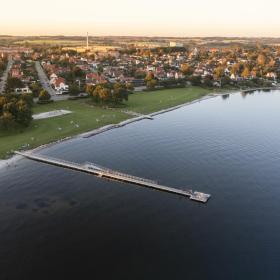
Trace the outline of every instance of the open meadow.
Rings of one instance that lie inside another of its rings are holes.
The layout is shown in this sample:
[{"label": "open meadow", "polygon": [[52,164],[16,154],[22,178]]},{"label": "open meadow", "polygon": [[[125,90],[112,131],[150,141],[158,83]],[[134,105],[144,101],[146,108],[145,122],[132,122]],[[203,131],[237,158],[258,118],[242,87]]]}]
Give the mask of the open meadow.
[{"label": "open meadow", "polygon": [[34,105],[33,112],[35,114],[57,110],[68,110],[73,112],[67,115],[47,119],[33,120],[29,127],[10,131],[0,131],[0,158],[8,158],[13,152],[13,150],[22,149],[30,149],[71,136],[77,135],[109,124],[115,124],[132,117],[122,112],[122,108],[139,113],[146,114],[158,111],[198,99],[210,93],[209,90],[197,87],[191,87],[182,89],[173,89],[139,93],[135,93],[129,96],[129,101],[121,108],[114,108],[111,110],[93,105],[89,99],[60,101],[44,105]]}]

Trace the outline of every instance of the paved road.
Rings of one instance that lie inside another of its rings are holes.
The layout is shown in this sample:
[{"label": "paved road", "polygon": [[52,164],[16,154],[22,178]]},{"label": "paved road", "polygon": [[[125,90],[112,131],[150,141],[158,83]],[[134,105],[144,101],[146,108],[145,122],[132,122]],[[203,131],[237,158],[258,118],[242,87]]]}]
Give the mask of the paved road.
[{"label": "paved road", "polygon": [[51,87],[50,82],[46,74],[39,61],[36,61],[35,63],[35,67],[37,71],[40,82],[42,86],[51,96],[53,100],[57,101],[62,100],[66,100],[68,99],[68,95],[56,95],[56,94],[55,90]]},{"label": "paved road", "polygon": [[8,60],[8,62],[6,70],[4,72],[2,77],[0,81],[0,94],[2,94],[3,93],[5,89],[8,76],[8,74],[13,64],[13,61],[11,55]]}]

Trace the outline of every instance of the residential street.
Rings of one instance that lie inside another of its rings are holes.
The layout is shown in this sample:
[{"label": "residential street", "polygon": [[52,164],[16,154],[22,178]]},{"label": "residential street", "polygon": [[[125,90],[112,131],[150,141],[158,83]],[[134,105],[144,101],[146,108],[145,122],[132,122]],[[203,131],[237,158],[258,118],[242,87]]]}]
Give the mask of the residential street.
[{"label": "residential street", "polygon": [[7,67],[1,78],[0,83],[0,94],[2,94],[4,92],[8,76],[8,74],[13,64],[13,61],[11,57],[10,56],[8,62]]},{"label": "residential street", "polygon": [[46,74],[39,61],[37,61],[36,60],[35,65],[38,75],[40,82],[43,88],[50,94],[52,99],[56,101],[62,100],[66,100],[68,99],[68,95],[56,95],[56,94],[55,90],[51,87],[50,82]]}]

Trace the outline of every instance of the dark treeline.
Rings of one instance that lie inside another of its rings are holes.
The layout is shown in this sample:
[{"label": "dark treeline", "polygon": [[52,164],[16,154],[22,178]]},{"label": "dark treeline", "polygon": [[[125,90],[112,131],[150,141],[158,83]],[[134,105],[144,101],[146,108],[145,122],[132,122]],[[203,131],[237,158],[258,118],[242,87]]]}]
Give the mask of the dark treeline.
[{"label": "dark treeline", "polygon": [[133,88],[131,88],[131,85],[121,84],[123,83],[117,83],[113,84],[107,83],[108,84],[103,84],[95,86],[88,86],[86,90],[89,94],[93,101],[93,102],[101,104],[120,104],[124,101],[128,101],[128,96],[130,92]]},{"label": "dark treeline", "polygon": [[23,94],[19,95],[15,94],[6,94],[1,96],[0,97],[0,128],[5,129],[9,129],[18,127],[23,126],[28,126],[32,119],[32,112],[31,108],[33,103],[32,95],[28,94]]}]

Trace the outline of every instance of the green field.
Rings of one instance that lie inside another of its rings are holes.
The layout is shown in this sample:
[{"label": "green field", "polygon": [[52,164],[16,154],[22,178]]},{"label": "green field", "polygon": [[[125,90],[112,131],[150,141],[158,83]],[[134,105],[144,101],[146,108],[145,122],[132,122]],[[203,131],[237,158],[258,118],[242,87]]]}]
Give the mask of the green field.
[{"label": "green field", "polygon": [[85,45],[85,40],[67,40],[49,39],[38,39],[34,40],[28,40],[18,41],[14,42],[14,44],[21,45],[27,45],[25,44],[32,45],[51,45],[56,46],[54,45],[67,46],[80,46]]},{"label": "green field", "polygon": [[168,108],[173,107],[177,105],[192,101],[200,98],[211,92],[211,90],[198,87],[191,87],[189,88],[177,89],[163,90],[155,91],[151,92],[139,93],[129,96],[128,106],[127,106],[129,110],[141,113],[146,114],[162,110]]},{"label": "green field", "polygon": [[[79,100],[75,101],[60,101],[44,105],[35,105],[33,109],[34,114],[38,113],[51,111],[59,109],[70,110],[72,114],[41,120],[33,120],[29,128],[13,131],[0,131],[0,158],[5,158],[10,156],[13,150],[22,149],[30,149],[70,136],[77,135],[83,132],[89,131],[108,124],[117,123],[126,119],[131,118],[131,116],[122,113],[120,108],[116,108],[112,110],[104,109],[94,106],[87,100]],[[191,88],[166,90],[133,94],[129,96],[129,100],[124,108],[128,110],[143,113],[150,113],[191,101],[199,98],[211,92],[205,89],[194,87]]]}]

